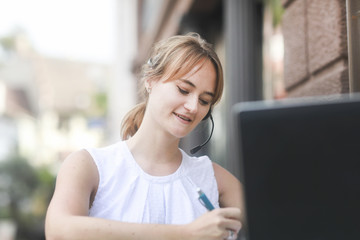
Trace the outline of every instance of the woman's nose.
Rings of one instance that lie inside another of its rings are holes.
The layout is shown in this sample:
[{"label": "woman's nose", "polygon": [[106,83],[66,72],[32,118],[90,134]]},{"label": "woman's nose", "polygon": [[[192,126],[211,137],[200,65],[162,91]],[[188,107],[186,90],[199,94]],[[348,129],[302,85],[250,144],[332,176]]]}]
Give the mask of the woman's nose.
[{"label": "woman's nose", "polygon": [[198,102],[197,98],[193,97],[189,97],[185,103],[184,105],[185,109],[192,113],[196,113],[198,109]]}]

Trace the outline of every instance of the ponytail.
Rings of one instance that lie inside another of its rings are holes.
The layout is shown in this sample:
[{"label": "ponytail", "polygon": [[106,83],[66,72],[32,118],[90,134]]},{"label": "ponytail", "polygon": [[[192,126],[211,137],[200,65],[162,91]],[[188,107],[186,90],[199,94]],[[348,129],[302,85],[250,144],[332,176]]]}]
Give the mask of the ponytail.
[{"label": "ponytail", "polygon": [[121,128],[121,138],[124,140],[128,139],[128,138],[133,136],[136,133],[140,126],[142,122],[145,112],[146,107],[146,103],[145,101],[137,105],[131,110],[130,110],[124,118]]}]

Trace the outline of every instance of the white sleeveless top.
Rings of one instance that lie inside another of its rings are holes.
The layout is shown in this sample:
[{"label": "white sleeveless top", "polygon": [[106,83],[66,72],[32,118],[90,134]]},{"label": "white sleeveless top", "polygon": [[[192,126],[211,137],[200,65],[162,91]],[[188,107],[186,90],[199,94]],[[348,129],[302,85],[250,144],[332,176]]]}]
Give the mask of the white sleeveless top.
[{"label": "white sleeveless top", "polygon": [[126,222],[143,223],[174,224],[184,224],[189,223],[207,211],[205,207],[199,202],[198,197],[197,188],[200,187],[215,207],[218,208],[219,204],[218,200],[219,196],[217,185],[211,160],[207,156],[197,157],[190,157],[185,152],[180,149],[182,153],[182,162],[177,171],[170,175],[166,176],[152,176],[143,171],[134,159],[127,145],[123,140],[107,147],[86,149],[92,157],[98,169],[99,175],[99,183],[97,192],[93,203],[89,212],[89,216],[104,218]]}]

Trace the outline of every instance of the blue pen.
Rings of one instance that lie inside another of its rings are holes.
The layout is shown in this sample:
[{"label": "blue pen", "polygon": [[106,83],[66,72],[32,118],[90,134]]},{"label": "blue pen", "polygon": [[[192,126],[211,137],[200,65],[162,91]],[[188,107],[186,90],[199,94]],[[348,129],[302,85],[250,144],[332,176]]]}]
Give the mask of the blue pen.
[{"label": "blue pen", "polygon": [[210,211],[214,209],[214,207],[209,200],[203,191],[199,188],[198,187],[197,191],[199,195],[199,199],[200,203],[206,207],[206,209]]}]

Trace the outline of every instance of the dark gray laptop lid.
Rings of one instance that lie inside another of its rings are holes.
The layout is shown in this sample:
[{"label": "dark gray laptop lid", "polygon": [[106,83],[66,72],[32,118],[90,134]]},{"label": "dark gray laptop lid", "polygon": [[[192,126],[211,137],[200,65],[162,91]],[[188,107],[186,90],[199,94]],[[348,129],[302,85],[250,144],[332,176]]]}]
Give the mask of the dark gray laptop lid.
[{"label": "dark gray laptop lid", "polygon": [[254,240],[303,240],[360,239],[360,98],[356,96],[343,95],[280,101],[241,103],[234,106],[235,126],[237,135],[238,157],[240,164],[241,179],[244,185],[247,222],[247,239]]}]

